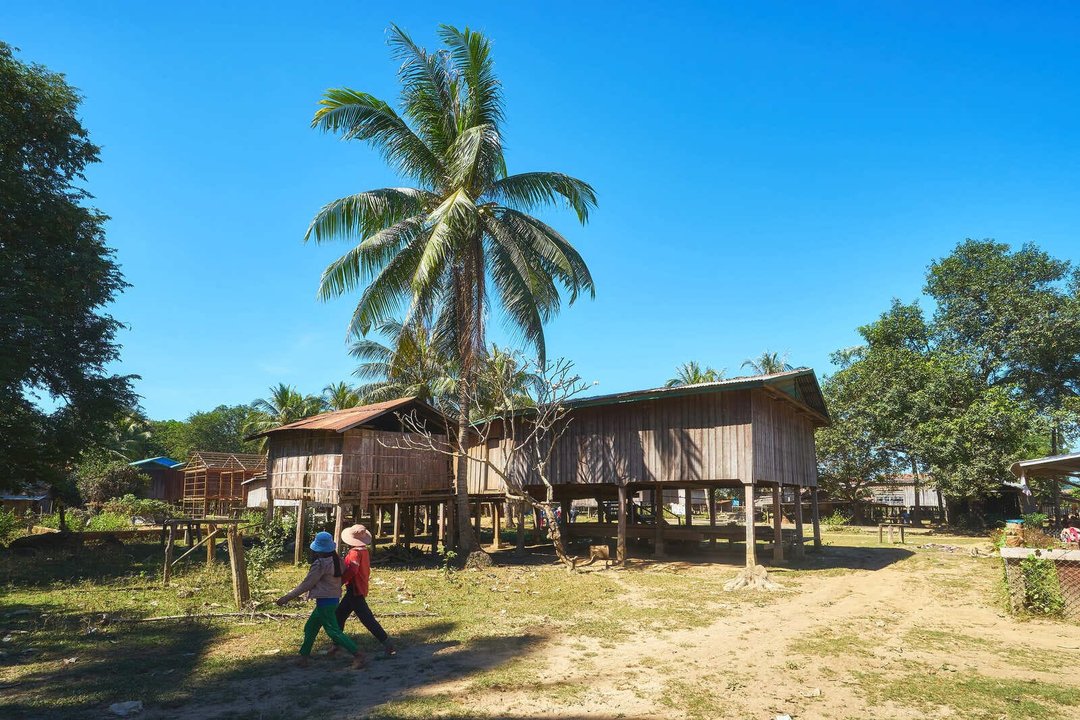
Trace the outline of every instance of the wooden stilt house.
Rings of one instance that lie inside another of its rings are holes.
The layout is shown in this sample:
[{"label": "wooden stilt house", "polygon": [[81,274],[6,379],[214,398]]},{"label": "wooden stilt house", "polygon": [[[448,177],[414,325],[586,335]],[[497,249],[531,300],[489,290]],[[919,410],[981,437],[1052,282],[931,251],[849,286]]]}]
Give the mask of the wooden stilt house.
[{"label": "wooden stilt house", "polygon": [[197,451],[192,453],[183,469],[184,478],[182,507],[187,515],[198,518],[209,516],[229,516],[245,507],[245,492],[243,482],[266,470],[266,458],[260,454],[226,453]]},{"label": "wooden stilt house", "polygon": [[[775,558],[782,558],[786,543],[800,556],[803,549],[804,502],[809,501],[816,545],[820,543],[817,509],[817,473],[814,430],[829,423],[829,415],[813,370],[806,369],[685,386],[629,392],[575,400],[568,403],[570,423],[554,452],[549,474],[555,500],[563,504],[565,518],[572,499],[593,498],[599,505],[613,508],[594,523],[567,523],[569,536],[616,538],[619,557],[625,559],[627,537],[652,541],[655,553],[662,556],[667,541],[739,540],[746,542],[747,564],[756,563],[755,540],[773,540]],[[469,487],[478,499],[491,497],[502,489],[500,479],[481,462],[470,462]],[[688,507],[677,513],[663,500],[665,491],[705,489],[709,519],[694,519],[691,491],[680,494]],[[504,458],[506,442],[495,431],[469,451],[472,457]],[[755,511],[755,495],[772,492],[771,525],[757,523],[763,514]],[[789,529],[782,530],[781,489],[788,489],[796,499]],[[523,467],[512,470],[525,475],[525,487],[539,499],[546,490],[536,473]],[[724,513],[718,506],[717,489],[726,489],[736,512]]]},{"label": "wooden stilt house", "polygon": [[[260,433],[267,438],[267,512],[272,515],[275,501],[286,500],[299,501],[301,514],[308,503],[328,504],[336,507],[336,525],[339,532],[347,514],[358,520],[364,514],[381,519],[383,506],[394,507],[395,533],[402,512],[407,513],[408,527],[432,527],[433,536],[438,533],[433,527],[438,507],[453,496],[451,458],[447,454],[422,447],[426,439],[409,431],[402,417],[414,418],[430,431],[437,442],[446,443],[447,419],[433,407],[412,397],[321,414]],[[423,510],[424,520],[418,520],[417,507]],[[373,532],[381,529],[379,521]]]}]

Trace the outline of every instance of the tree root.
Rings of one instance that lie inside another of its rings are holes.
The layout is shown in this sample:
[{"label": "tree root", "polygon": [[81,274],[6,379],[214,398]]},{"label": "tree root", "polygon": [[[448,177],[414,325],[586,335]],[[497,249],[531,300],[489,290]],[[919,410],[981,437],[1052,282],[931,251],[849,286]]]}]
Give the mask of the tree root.
[{"label": "tree root", "polygon": [[765,567],[760,564],[752,568],[748,567],[743,569],[736,577],[724,584],[723,589],[728,592],[740,590],[761,590],[772,591],[784,589],[781,585],[771,580]]}]

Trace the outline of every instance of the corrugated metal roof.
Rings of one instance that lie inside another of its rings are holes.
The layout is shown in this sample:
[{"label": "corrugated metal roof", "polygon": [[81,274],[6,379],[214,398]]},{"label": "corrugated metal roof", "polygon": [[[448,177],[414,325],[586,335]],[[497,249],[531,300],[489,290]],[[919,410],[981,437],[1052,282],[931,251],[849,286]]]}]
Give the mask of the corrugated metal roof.
[{"label": "corrugated metal roof", "polygon": [[149,458],[129,463],[129,465],[137,467],[152,464],[156,464],[171,469],[184,464],[183,462],[177,461],[167,457],[161,456]]},{"label": "corrugated metal roof", "polygon": [[675,397],[748,388],[768,386],[780,391],[791,399],[801,403],[821,416],[822,421],[829,422],[828,412],[813,370],[809,368],[799,368],[794,370],[778,373],[730,378],[711,382],[626,392],[575,399],[565,403],[569,407],[586,407],[642,401],[664,397]]},{"label": "corrugated metal roof", "polygon": [[384,414],[411,404],[417,404],[439,415],[437,410],[413,397],[408,397],[324,413],[306,418],[258,433],[254,437],[290,430],[330,430],[342,432],[369,422]]},{"label": "corrugated metal roof", "polygon": [[1011,466],[1011,471],[1015,476],[1020,477],[1022,473],[1030,477],[1047,477],[1052,478],[1080,474],[1080,453],[1073,453],[1064,455],[1052,456],[1018,461]]}]

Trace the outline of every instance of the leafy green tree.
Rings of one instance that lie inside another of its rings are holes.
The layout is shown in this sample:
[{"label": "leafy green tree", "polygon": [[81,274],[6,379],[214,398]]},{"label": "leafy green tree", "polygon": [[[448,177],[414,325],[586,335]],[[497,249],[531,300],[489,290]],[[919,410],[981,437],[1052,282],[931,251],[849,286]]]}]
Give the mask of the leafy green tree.
[{"label": "leafy green tree", "polygon": [[761,355],[756,358],[749,358],[742,363],[742,368],[750,368],[754,373],[759,375],[780,373],[794,369],[787,361],[787,355],[774,352],[764,351]]},{"label": "leafy green tree", "polygon": [[[324,270],[318,295],[326,299],[363,288],[349,328],[353,336],[363,335],[407,307],[406,325],[417,318],[429,318],[450,337],[459,372],[458,392],[460,407],[465,408],[477,361],[484,351],[489,302],[500,308],[509,325],[536,348],[541,360],[545,354],[543,324],[561,308],[560,285],[573,301],[582,293],[593,294],[593,279],[582,257],[560,233],[531,214],[534,210],[564,202],[584,224],[595,201],[594,189],[581,180],[554,171],[508,175],[502,145],[503,100],[488,41],[482,34],[445,25],[438,30],[446,49],[432,53],[418,46],[397,25],[390,28],[390,43],[399,66],[402,115],[373,95],[350,89],[327,90],[312,124],[316,129],[373,144],[392,168],[415,186],[370,190],[333,201],[322,208],[309,226],[306,239],[322,242],[337,239],[360,240],[356,246]],[[464,452],[458,457],[457,521],[458,549],[471,550],[476,545],[470,529]],[[463,444],[469,422],[465,412],[458,413],[458,437]]]},{"label": "leafy green tree", "polygon": [[330,384],[324,387],[322,399],[324,409],[332,411],[352,408],[361,404],[360,396],[355,388],[343,381],[335,384]]},{"label": "leafy green tree", "polygon": [[456,364],[451,346],[432,328],[419,320],[406,324],[396,320],[389,320],[379,324],[377,331],[387,339],[385,343],[369,338],[361,338],[351,345],[350,354],[360,362],[353,374],[364,383],[356,390],[364,402],[378,402],[404,397],[416,397],[447,412],[456,411],[455,393],[457,381]]},{"label": "leafy green tree", "polygon": [[258,451],[260,443],[244,440],[254,412],[249,405],[230,406],[222,405],[212,410],[193,413],[186,421],[168,420],[151,422],[152,434],[148,454],[161,455],[180,461],[186,460],[192,452],[200,450],[220,452],[238,452],[249,453]]},{"label": "leafy green tree", "polygon": [[85,503],[100,504],[110,499],[122,497],[129,494],[136,495],[144,493],[148,484],[148,477],[143,473],[123,460],[110,459],[105,455],[94,455],[85,459],[76,469],[76,483],[80,496]]},{"label": "leafy green tree", "polygon": [[[312,395],[303,395],[291,386],[280,383],[271,389],[270,397],[254,401],[251,406],[253,412],[248,416],[245,428],[247,434],[262,432],[285,424],[321,413],[325,410],[323,399]],[[265,437],[260,440],[260,448],[264,445]]]},{"label": "leafy green tree", "polygon": [[60,500],[79,455],[102,441],[114,416],[135,404],[130,377],[110,374],[105,367],[118,358],[120,348],[114,337],[121,324],[102,310],[127,286],[104,238],[105,216],[87,204],[91,196],[80,186],[86,167],[98,161],[99,148],[91,142],[78,117],[80,97],[59,73],[17,60],[10,46],[0,42],[0,269],[0,445],[0,485],[12,487],[42,483],[51,484]]},{"label": "leafy green tree", "polygon": [[152,426],[146,418],[137,410],[128,410],[117,417],[110,426],[105,442],[105,450],[117,458],[133,461],[145,458],[152,446],[151,440],[153,433]]},{"label": "leafy green tree", "polygon": [[665,387],[676,387],[717,381],[723,379],[726,370],[717,370],[711,367],[702,368],[696,361],[688,361],[676,369],[676,376],[670,379],[665,383]]}]

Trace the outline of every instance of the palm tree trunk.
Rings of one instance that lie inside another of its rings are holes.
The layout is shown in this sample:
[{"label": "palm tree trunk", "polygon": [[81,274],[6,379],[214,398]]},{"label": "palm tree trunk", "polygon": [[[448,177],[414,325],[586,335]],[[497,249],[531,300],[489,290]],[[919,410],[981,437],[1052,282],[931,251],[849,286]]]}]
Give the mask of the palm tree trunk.
[{"label": "palm tree trunk", "polygon": [[457,435],[458,441],[458,450],[455,488],[456,508],[455,537],[457,550],[464,556],[476,549],[478,545],[470,518],[470,509],[468,495],[468,482],[467,478],[468,460],[466,456],[468,431],[468,391],[467,384],[464,373],[459,382],[459,406]]}]

